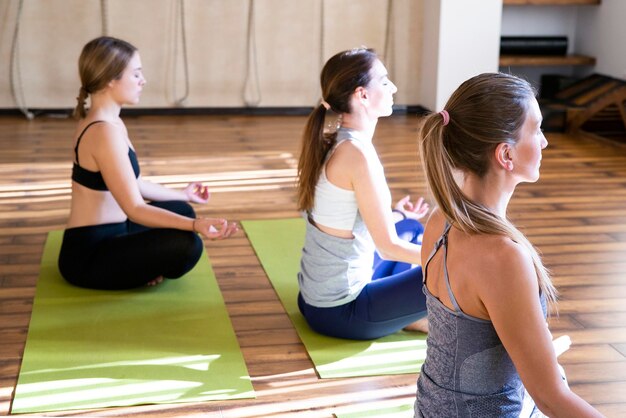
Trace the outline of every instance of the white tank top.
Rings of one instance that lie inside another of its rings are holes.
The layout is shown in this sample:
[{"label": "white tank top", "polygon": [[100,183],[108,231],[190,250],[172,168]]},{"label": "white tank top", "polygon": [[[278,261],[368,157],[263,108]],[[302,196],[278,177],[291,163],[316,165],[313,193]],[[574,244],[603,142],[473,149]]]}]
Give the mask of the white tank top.
[{"label": "white tank top", "polygon": [[382,190],[389,192],[382,166],[371,141],[367,139],[360,138],[359,132],[341,127],[337,132],[337,141],[334,147],[328,153],[315,189],[314,204],[310,214],[313,221],[317,224],[332,228],[346,230],[353,230],[357,216],[358,208],[354,191],[341,188],[331,183],[326,176],[326,164],[336,149],[338,145],[347,140],[351,141],[362,150],[374,172],[372,173],[375,181],[384,183]]}]

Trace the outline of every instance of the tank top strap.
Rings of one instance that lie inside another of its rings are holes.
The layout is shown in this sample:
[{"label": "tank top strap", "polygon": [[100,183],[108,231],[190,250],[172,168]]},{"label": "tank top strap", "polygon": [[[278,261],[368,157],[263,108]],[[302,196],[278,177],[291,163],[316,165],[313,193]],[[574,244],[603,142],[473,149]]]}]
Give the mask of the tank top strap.
[{"label": "tank top strap", "polygon": [[440,248],[443,248],[443,260],[444,278],[446,285],[449,297],[454,307],[456,312],[463,314],[453,293],[451,288],[447,266],[447,253],[448,235],[452,225],[446,221],[444,229],[441,236],[437,241],[432,251],[427,260],[424,270],[423,281],[425,286],[427,278],[427,272],[428,266],[431,260]]},{"label": "tank top strap", "polygon": [[[440,238],[436,241],[433,249],[429,255],[425,265],[425,270],[427,269],[429,264],[431,260],[437,252],[441,247],[443,244],[444,246],[447,241],[447,235],[450,229],[451,225],[447,222],[446,223],[444,229]],[[426,280],[426,275],[424,275],[424,283]]]},{"label": "tank top strap", "polygon": [[74,149],[76,158],[76,163],[79,164],[78,153],[78,147],[82,138],[84,134],[87,130],[88,128],[97,123],[104,122],[106,122],[102,120],[98,120],[90,123],[86,126],[78,137],[76,145]]}]

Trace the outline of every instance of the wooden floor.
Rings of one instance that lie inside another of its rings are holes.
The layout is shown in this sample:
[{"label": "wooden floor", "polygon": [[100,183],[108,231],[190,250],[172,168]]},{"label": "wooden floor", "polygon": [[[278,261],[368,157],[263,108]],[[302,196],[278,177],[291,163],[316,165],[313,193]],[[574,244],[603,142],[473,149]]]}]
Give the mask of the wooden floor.
[{"label": "wooden floor", "polygon": [[[520,186],[510,206],[510,216],[542,251],[561,294],[558,317],[552,316],[551,325],[554,335],[570,334],[574,346],[561,358],[573,389],[609,417],[626,417],[626,148],[605,142],[551,134],[542,165],[542,178],[537,184]],[[261,417],[274,416],[331,417],[334,412],[346,412],[354,402],[382,406],[400,398],[410,402],[414,396],[416,375],[319,380],[306,353],[243,232],[224,242],[205,242],[258,398],[250,400],[143,406],[48,414],[52,416],[188,416]],[[233,220],[296,217],[293,185],[300,132],[304,124],[304,117],[148,116],[126,118],[145,176],[175,187],[196,179],[208,183],[212,191],[211,204],[197,209],[201,214],[227,216]],[[30,122],[20,118],[0,117],[0,416],[9,412],[25,341],[44,241],[47,231],[63,228],[68,213],[73,121],[63,119],[39,118]],[[427,193],[415,144],[418,117],[399,115],[380,121],[376,141],[395,200],[407,193],[416,196]]]}]

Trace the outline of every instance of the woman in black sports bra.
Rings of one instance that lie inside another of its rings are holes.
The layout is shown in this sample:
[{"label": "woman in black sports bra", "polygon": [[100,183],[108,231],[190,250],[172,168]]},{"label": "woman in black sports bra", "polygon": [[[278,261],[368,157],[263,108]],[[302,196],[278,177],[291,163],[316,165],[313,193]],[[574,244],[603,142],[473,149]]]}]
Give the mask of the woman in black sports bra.
[{"label": "woman in black sports bra", "polygon": [[[166,278],[178,278],[193,268],[202,253],[203,244],[197,232],[210,239],[224,239],[238,230],[236,224],[214,218],[196,218],[194,210],[188,202],[205,203],[209,200],[208,188],[199,183],[192,183],[182,190],[170,189],[142,179],[137,158],[124,124],[119,115],[122,105],[137,103],[145,82],[137,49],[127,42],[111,37],[99,37],[86,44],[79,59],[79,72],[82,83],[74,116],[79,119],[78,132],[73,157],[71,210],[59,257],[59,270],[67,281],[78,286],[97,289],[125,289],[146,285],[154,285]],[[87,113],[85,106],[86,97],[90,97],[91,105]]]}]

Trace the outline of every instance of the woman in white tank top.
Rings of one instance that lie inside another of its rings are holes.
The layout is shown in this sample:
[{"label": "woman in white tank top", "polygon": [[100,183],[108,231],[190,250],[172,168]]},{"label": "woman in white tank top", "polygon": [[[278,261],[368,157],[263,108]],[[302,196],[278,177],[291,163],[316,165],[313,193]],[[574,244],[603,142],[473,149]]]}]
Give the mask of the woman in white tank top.
[{"label": "woman in white tank top", "polygon": [[[307,219],[307,229],[298,278],[300,287],[299,304],[301,311],[311,327],[322,334],[351,339],[369,339],[387,335],[402,329],[427,331],[425,298],[421,289],[422,279],[420,263],[422,225],[417,220],[426,214],[429,206],[421,200],[413,204],[407,195],[392,209],[391,195],[385,179],[384,171],[372,142],[378,118],[392,114],[393,96],[398,88],[388,79],[387,70],[372,49],[359,48],[335,54],[325,65],[321,73],[322,102],[310,115],[304,132],[299,164],[298,202]],[[336,132],[324,133],[324,118],[331,111],[339,116]]]}]

